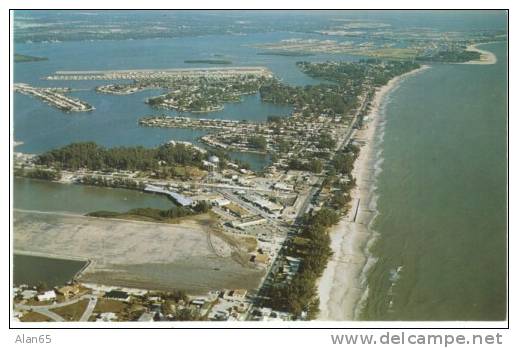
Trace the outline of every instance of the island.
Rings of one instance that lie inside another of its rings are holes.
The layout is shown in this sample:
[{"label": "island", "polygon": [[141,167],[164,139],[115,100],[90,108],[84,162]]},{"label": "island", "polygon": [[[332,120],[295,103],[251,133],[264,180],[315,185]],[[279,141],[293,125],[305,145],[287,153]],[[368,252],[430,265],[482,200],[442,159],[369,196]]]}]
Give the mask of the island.
[{"label": "island", "polygon": [[14,59],[13,59],[15,63],[29,62],[44,61],[48,60],[48,58],[44,57],[40,57],[27,55],[15,53],[14,55]]}]

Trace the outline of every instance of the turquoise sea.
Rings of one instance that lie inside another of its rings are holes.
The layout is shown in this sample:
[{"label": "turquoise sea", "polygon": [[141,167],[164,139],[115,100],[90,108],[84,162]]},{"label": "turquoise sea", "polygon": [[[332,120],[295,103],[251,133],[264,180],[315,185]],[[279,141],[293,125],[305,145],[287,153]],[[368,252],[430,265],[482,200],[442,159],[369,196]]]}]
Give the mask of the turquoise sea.
[{"label": "turquoise sea", "polygon": [[437,65],[402,83],[388,98],[385,107],[385,125],[383,141],[379,157],[381,172],[377,179],[377,203],[378,215],[372,227],[379,235],[370,251],[377,262],[368,272],[368,297],[361,318],[371,320],[505,320],[507,305],[506,277],[507,223],[507,50],[505,42],[480,46],[497,54],[498,62],[494,65]]}]

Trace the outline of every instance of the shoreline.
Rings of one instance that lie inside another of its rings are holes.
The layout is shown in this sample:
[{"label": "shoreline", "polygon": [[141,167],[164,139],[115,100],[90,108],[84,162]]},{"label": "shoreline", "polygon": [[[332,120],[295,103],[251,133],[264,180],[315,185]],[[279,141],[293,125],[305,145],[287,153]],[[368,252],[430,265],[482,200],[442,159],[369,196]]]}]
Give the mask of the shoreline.
[{"label": "shoreline", "polygon": [[376,199],[374,182],[377,175],[377,141],[380,134],[379,129],[382,125],[380,113],[385,99],[399,84],[404,78],[415,75],[429,68],[426,64],[420,68],[394,78],[385,85],[377,90],[372,102],[372,108],[368,115],[370,120],[367,127],[356,132],[354,138],[363,144],[359,156],[354,164],[353,175],[357,180],[357,187],[351,191],[352,207],[346,215],[342,217],[339,223],[331,228],[330,233],[333,256],[329,261],[323,274],[318,283],[318,290],[320,298],[320,313],[317,320],[338,321],[355,320],[359,314],[358,305],[365,296],[367,289],[361,277],[375,260],[369,257],[368,252],[369,245],[376,237],[375,233],[370,230],[369,226],[376,216]]},{"label": "shoreline", "polygon": [[481,54],[480,59],[478,60],[474,60],[462,63],[463,64],[484,65],[490,65],[495,64],[497,63],[497,59],[495,54],[489,51],[480,49],[476,47],[482,44],[475,44],[473,45],[469,45],[466,49],[466,51],[477,52]]}]

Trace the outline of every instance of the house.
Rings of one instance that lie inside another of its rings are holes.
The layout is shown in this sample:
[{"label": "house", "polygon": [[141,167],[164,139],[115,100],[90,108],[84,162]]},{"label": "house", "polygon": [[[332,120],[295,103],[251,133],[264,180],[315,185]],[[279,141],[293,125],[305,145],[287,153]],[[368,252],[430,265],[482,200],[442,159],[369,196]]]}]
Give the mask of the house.
[{"label": "house", "polygon": [[126,302],[129,301],[130,297],[130,296],[127,292],[118,290],[112,290],[104,294],[104,296],[105,298],[117,300]]},{"label": "house", "polygon": [[247,290],[245,289],[234,289],[232,290],[228,290],[224,293],[223,298],[226,300],[239,300],[241,301],[245,299],[247,292]]},{"label": "house", "polygon": [[197,306],[201,307],[202,306],[205,304],[205,300],[200,298],[199,299],[195,299],[191,301],[191,304]]},{"label": "house", "polygon": [[23,290],[21,293],[22,298],[25,300],[31,299],[35,297],[37,295],[37,291],[33,290]]},{"label": "house", "polygon": [[44,293],[37,296],[38,301],[50,301],[56,299],[56,293],[53,291],[55,290],[51,290],[44,292]]},{"label": "house", "polygon": [[105,312],[100,314],[96,320],[96,322],[108,322],[115,321],[117,320],[117,316],[115,313],[111,312]]},{"label": "house", "polygon": [[68,298],[78,294],[80,291],[79,287],[76,285],[68,285],[57,289],[57,293],[62,295],[66,298]]},{"label": "house", "polygon": [[217,198],[212,201],[213,204],[219,207],[222,207],[230,204],[231,202],[230,200],[222,198]]}]

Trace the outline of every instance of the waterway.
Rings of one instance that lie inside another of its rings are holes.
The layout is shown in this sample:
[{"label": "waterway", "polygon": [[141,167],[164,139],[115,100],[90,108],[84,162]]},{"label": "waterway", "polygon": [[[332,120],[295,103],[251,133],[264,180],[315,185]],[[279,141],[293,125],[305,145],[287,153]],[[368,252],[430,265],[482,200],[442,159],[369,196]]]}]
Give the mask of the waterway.
[{"label": "waterway", "polygon": [[480,46],[497,54],[498,63],[494,65],[436,65],[415,77],[404,82],[390,97],[386,106],[384,138],[378,162],[381,170],[377,184],[377,207],[379,214],[372,228],[380,235],[370,251],[376,263],[368,273],[368,297],[363,309],[362,319],[375,320],[504,320],[506,316],[506,278],[507,216],[506,211],[507,153],[506,149],[507,119],[507,53],[505,43]]},{"label": "waterway", "polygon": [[101,210],[124,212],[131,209],[147,207],[161,209],[167,209],[173,206],[173,203],[165,196],[126,189],[97,187],[84,185],[64,184],[24,178],[15,178],[13,183],[14,193],[14,208],[17,209],[50,212],[63,212],[83,214]]},{"label": "waterway", "polygon": [[43,283],[50,288],[57,286],[61,286],[72,280],[75,275],[85,266],[86,262],[81,261],[58,259],[44,257],[14,254],[13,259],[13,280],[15,287],[24,284],[30,286],[36,286],[41,283]]}]

